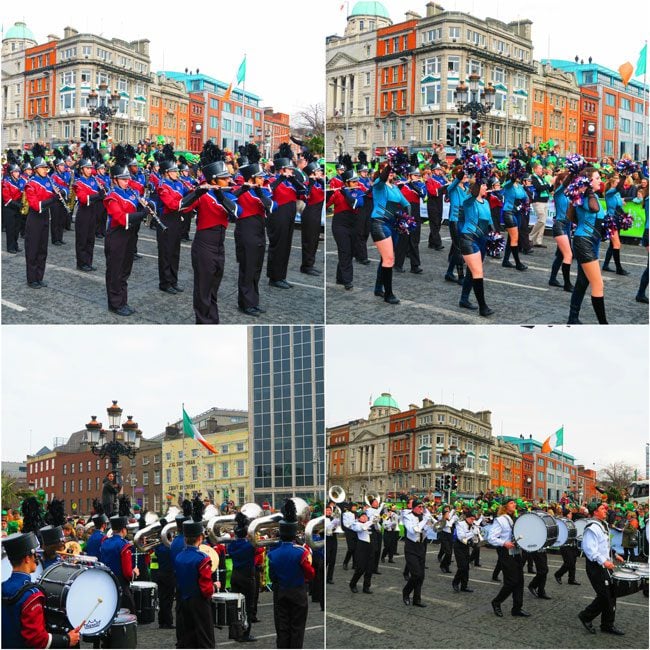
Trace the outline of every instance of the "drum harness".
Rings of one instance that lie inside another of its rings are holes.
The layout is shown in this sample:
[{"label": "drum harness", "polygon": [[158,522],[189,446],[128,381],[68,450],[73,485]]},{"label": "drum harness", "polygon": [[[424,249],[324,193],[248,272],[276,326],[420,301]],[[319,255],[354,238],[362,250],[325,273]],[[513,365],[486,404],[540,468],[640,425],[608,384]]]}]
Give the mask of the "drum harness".
[{"label": "drum harness", "polygon": [[2,597],[2,602],[3,606],[12,606],[16,604],[27,590],[31,588],[35,588],[39,591],[45,596],[46,596],[45,592],[40,588],[40,586],[32,582],[27,582],[22,586],[14,596],[10,597]]}]

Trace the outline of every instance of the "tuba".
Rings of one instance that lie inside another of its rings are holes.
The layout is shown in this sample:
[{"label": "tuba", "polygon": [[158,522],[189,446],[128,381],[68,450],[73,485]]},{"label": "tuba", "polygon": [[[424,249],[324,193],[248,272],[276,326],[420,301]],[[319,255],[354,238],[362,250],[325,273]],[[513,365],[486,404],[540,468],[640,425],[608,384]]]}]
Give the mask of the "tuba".
[{"label": "tuba", "polygon": [[[236,514],[226,515],[220,515],[216,514],[207,523],[207,533],[210,540],[213,544],[227,544],[235,539],[234,526]],[[243,505],[240,511],[249,519],[254,520],[262,516],[263,510],[259,505],[251,502]]]},{"label": "tuba", "polygon": [[[342,523],[342,516],[343,514],[338,504],[344,502],[346,498],[346,492],[341,486],[335,485],[328,490],[328,498],[336,504],[333,508],[333,515],[339,519]],[[344,531],[340,524],[334,532],[336,534],[343,534]]]},{"label": "tuba", "polygon": [[151,550],[160,543],[160,533],[162,529],[158,516],[152,512],[148,512],[145,516],[145,526],[136,532],[134,538],[134,544],[140,551],[145,552]]},{"label": "tuba", "polygon": [[[274,545],[277,541],[277,535],[279,531],[279,522],[285,517],[280,511],[266,516],[257,518],[249,525],[247,537],[251,544],[255,547],[264,547]],[[296,507],[298,524],[298,528],[304,530],[310,519],[310,510],[309,506],[302,498],[296,497],[291,498]],[[263,535],[267,536],[267,539],[259,539]]]},{"label": "tuba", "polygon": [[[319,516],[309,521],[305,527],[305,541],[311,549],[315,550],[323,547],[325,543],[324,534],[325,520],[325,516]],[[321,538],[321,540],[314,540],[314,534],[318,534]]]}]

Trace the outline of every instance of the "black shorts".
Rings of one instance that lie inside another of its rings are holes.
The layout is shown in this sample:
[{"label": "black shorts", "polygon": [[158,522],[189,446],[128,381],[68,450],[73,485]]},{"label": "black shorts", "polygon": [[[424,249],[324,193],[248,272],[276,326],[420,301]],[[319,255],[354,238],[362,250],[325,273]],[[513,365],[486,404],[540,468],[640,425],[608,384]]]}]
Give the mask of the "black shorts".
[{"label": "black shorts", "polygon": [[460,249],[462,255],[469,255],[481,252],[481,243],[478,237],[473,235],[467,234],[460,234]]},{"label": "black shorts", "polygon": [[575,236],[573,240],[573,253],[578,263],[582,264],[599,260],[598,259],[598,253],[599,239],[594,239],[593,237]]},{"label": "black shorts", "polygon": [[518,219],[512,211],[508,211],[503,213],[503,222],[506,229],[511,228],[519,228],[519,223]]},{"label": "black shorts", "polygon": [[370,231],[373,242],[381,241],[385,239],[392,238],[393,232],[391,228],[387,222],[380,218],[371,218]]},{"label": "black shorts", "polygon": [[554,221],[552,229],[552,237],[558,237],[564,235],[569,236],[571,226],[571,222],[567,221]]}]

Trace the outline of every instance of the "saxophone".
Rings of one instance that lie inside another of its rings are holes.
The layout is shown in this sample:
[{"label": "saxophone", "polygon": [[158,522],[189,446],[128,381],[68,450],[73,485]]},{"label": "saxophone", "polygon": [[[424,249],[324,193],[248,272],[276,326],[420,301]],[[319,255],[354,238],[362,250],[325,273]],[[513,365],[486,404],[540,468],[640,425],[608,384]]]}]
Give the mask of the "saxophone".
[{"label": "saxophone", "polygon": [[26,195],[26,191],[23,191],[21,201],[20,215],[22,216],[26,216],[28,214],[29,210],[29,206]]}]

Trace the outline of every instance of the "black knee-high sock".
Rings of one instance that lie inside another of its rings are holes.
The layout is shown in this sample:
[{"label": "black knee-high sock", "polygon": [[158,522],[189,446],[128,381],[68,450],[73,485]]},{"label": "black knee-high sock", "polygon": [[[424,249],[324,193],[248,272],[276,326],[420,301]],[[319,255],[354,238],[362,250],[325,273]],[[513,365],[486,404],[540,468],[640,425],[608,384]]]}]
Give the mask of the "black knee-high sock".
[{"label": "black knee-high sock", "polygon": [[511,246],[512,254],[515,260],[515,262],[518,266],[520,264],[519,249],[520,251],[519,245],[514,245],[516,246]]},{"label": "black knee-high sock", "polygon": [[484,282],[482,277],[478,279],[473,279],[472,283],[475,295],[481,309],[485,309],[487,306],[485,299],[484,292]]},{"label": "black knee-high sock", "polygon": [[562,263],[561,268],[562,266],[562,273],[564,281],[564,284],[565,288],[571,286],[570,275],[571,264],[569,263]]},{"label": "black knee-high sock", "polygon": [[376,281],[375,286],[375,291],[383,291],[382,280],[383,275],[382,271],[383,266],[382,268],[381,258],[377,269]]},{"label": "black knee-high sock", "polygon": [[556,280],[558,273],[563,262],[563,255],[557,247],[551,269],[551,275],[550,280]]},{"label": "black knee-high sock", "polygon": [[504,252],[503,259],[503,263],[504,263],[508,262],[510,257],[511,251],[510,236],[508,235],[507,241]]},{"label": "black knee-high sock", "polygon": [[622,269],[620,257],[620,249],[613,249],[612,253],[613,253],[614,260],[617,271]]},{"label": "black knee-high sock", "polygon": [[392,285],[393,271],[393,267],[382,267],[382,277],[385,294],[385,297],[389,297],[393,295]]},{"label": "black knee-high sock", "polygon": [[610,241],[610,242],[606,252],[603,267],[607,267],[609,264],[611,260],[613,252],[614,251],[613,246],[611,240]]},{"label": "black knee-high sock", "polygon": [[593,295],[591,299],[593,308],[598,320],[599,324],[608,324],[606,317],[605,310],[604,297],[593,297]]},{"label": "black knee-high sock", "polygon": [[647,265],[646,268],[642,273],[639,288],[637,294],[637,296],[641,297],[645,296],[645,293],[648,287],[649,281],[649,269]]}]

